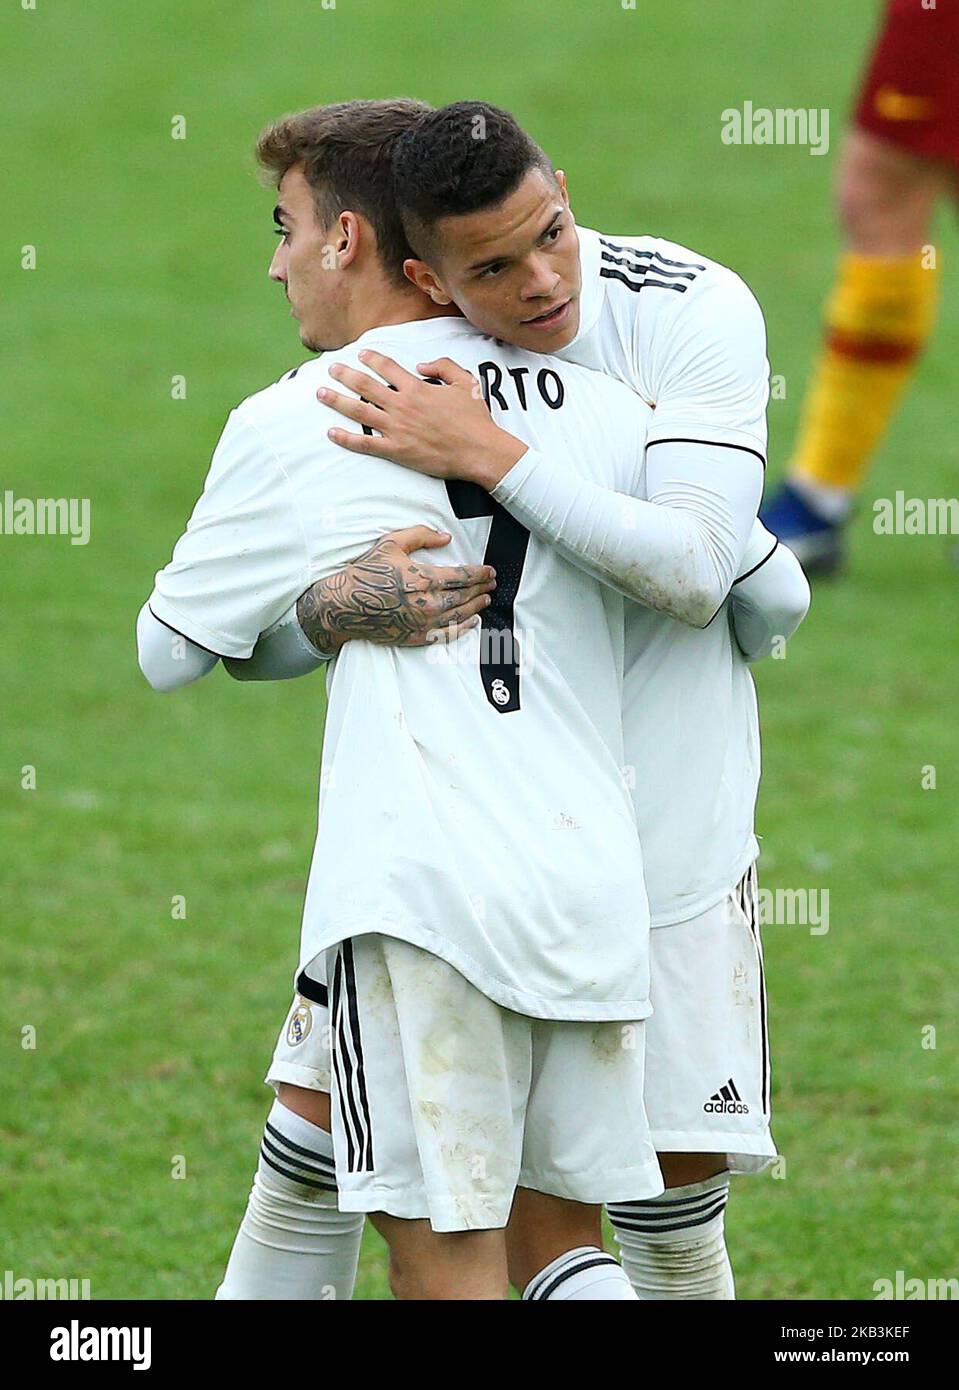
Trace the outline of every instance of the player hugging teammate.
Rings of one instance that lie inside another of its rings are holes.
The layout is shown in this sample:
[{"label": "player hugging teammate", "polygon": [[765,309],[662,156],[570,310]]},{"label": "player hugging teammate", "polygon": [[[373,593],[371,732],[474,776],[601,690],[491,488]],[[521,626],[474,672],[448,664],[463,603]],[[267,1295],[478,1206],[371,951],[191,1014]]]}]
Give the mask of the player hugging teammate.
[{"label": "player hugging teammate", "polygon": [[[656,237],[605,236],[575,225],[563,175],[507,113],[475,101],[439,110],[399,100],[314,108],[268,128],[257,152],[278,186],[281,241],[269,273],[283,285],[307,348],[325,352],[242,404],[229,419],[198,505],[137,624],[142,668],[159,689],[197,679],[223,658],[240,679],[278,679],[329,664],[320,820],[304,914],[296,996],[267,1077],[276,1090],[251,1195],[218,1297],[314,1299],[351,1296],[365,1213],[389,1242],[392,1287],[399,1298],[505,1298],[508,1281],[532,1300],[733,1298],[723,1221],[730,1172],[755,1172],[771,1160],[768,1027],[756,896],[754,810],[759,773],[758,716],[748,664],[799,626],[809,594],[794,557],[760,526],[768,371],[762,317],[749,289],[727,268]],[[623,1265],[601,1249],[601,1206],[615,1225]],[[421,551],[448,544],[446,567],[428,566]],[[422,649],[443,628],[450,645]]]}]

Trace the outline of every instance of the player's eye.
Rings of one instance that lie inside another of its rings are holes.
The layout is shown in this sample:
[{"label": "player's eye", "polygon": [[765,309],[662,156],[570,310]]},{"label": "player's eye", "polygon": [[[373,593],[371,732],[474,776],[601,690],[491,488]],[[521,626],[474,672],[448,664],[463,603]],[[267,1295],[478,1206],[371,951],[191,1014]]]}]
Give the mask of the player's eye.
[{"label": "player's eye", "polygon": [[275,227],[274,230],[275,235],[282,237],[287,242],[290,234],[288,230],[282,227]]},{"label": "player's eye", "polygon": [[562,225],[560,224],[548,230],[544,237],[544,241],[551,244],[557,240],[562,230]]}]

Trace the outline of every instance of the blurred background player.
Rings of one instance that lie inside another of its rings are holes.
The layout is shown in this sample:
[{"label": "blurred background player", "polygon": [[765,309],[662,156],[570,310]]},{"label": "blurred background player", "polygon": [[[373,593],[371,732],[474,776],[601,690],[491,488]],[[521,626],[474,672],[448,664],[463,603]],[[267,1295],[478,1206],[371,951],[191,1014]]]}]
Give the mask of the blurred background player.
[{"label": "blurred background player", "polygon": [[933,327],[938,296],[938,268],[929,240],[934,213],[943,195],[956,192],[959,169],[959,0],[889,0],[841,155],[836,200],[843,235],[843,249],[832,294],[827,305],[823,348],[807,392],[786,481],[760,514],[767,527],[791,546],[809,574],[833,574],[843,563],[843,532],[868,466],[899,403]]}]

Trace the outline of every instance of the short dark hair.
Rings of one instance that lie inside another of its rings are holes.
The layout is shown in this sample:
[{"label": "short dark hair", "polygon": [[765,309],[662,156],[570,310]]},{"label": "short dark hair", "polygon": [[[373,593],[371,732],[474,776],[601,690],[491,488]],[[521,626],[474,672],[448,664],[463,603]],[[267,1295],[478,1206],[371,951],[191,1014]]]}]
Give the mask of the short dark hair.
[{"label": "short dark hair", "polygon": [[424,115],[396,141],[393,159],[395,195],[408,241],[423,259],[436,248],[434,226],[441,218],[481,211],[498,205],[513,191],[531,169],[538,168],[551,178],[554,172],[551,160],[508,111],[480,101],[453,103]]},{"label": "short dark hair", "polygon": [[317,219],[327,227],[346,209],[362,214],[372,226],[381,263],[396,281],[405,283],[402,264],[411,254],[393,195],[392,158],[396,141],[431,108],[426,104],[409,98],[386,100],[357,100],[311,108],[276,120],[260,134],[255,148],[258,162],[278,186],[288,169],[302,163],[305,178],[313,191]]}]

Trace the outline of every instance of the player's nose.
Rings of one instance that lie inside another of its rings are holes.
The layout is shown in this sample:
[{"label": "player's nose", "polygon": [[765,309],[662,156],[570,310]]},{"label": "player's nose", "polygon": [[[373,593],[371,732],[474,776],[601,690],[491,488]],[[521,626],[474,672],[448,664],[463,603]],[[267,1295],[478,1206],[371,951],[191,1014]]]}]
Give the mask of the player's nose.
[{"label": "player's nose", "polygon": [[285,246],[280,245],[276,250],[270,264],[268,272],[269,278],[282,283],[286,282]]},{"label": "player's nose", "polygon": [[531,264],[523,295],[523,299],[547,298],[553,294],[561,278],[550,264],[543,259],[536,259]]}]

